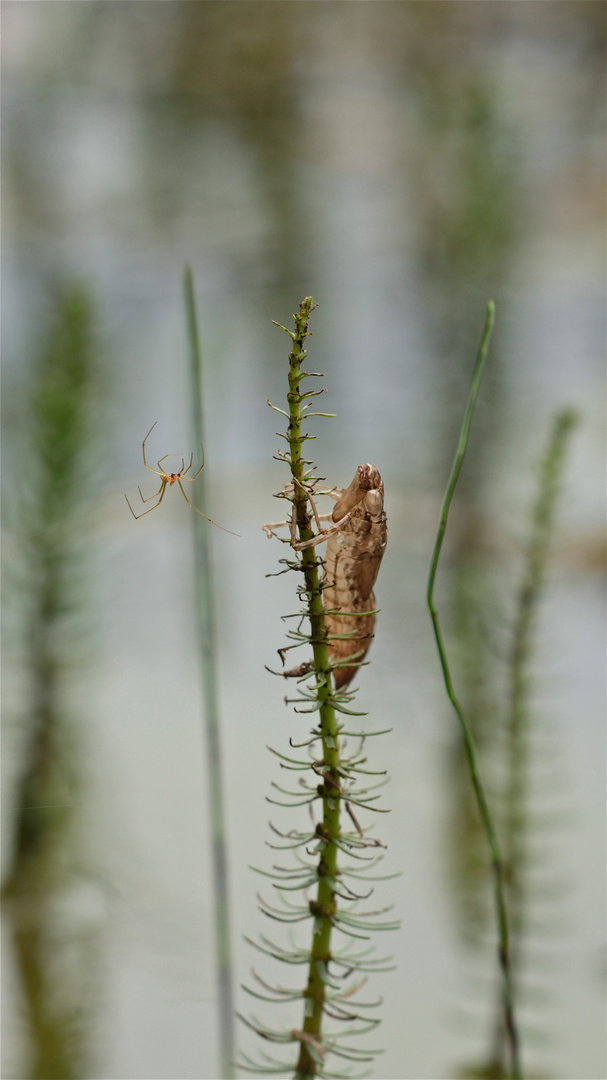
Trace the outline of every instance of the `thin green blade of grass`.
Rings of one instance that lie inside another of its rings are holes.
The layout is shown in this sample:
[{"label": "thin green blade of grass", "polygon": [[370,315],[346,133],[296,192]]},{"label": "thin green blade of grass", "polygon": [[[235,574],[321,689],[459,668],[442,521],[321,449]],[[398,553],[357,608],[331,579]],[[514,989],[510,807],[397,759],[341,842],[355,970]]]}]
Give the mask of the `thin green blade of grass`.
[{"label": "thin green blade of grass", "polygon": [[515,1013],[510,952],[508,916],[505,895],[503,862],[479,767],[473,735],[455,691],[441,628],[439,616],[434,600],[434,589],[440,555],[446,531],[449,512],[465,456],[472,420],[495,319],[495,307],[493,301],[487,303],[485,323],[478,352],[456,452],[441,510],[440,520],[430,565],[427,592],[427,602],[431,618],[447,695],[459,719],[472,784],[491,855],[499,943],[498,947],[499,965],[501,970],[504,1020],[510,1051],[513,1080],[521,1080],[520,1042]]},{"label": "thin green blade of grass", "polygon": [[[217,685],[217,627],[211,579],[212,563],[209,524],[196,513],[193,517],[196,577],[196,614],[203,699],[210,812],[214,902],[214,922],[217,968],[219,1023],[219,1039],[221,1074],[224,1080],[232,1080],[234,1073],[235,1048],[232,961],[230,922],[227,844],[224,810],[222,763]],[[191,268],[186,265],[183,277],[184,296],[190,359],[192,415],[195,440],[199,445],[204,446],[202,378],[202,361],[195,302],[194,281]],[[199,499],[203,512],[208,512],[204,468],[198,481]]]}]

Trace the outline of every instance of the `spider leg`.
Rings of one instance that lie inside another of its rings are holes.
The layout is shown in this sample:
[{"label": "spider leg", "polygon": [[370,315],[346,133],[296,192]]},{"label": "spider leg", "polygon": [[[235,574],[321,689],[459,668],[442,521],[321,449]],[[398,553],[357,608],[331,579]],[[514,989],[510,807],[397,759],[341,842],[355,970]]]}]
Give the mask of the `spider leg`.
[{"label": "spider leg", "polygon": [[[185,468],[184,470],[184,464],[182,461],[182,467],[181,478],[183,479],[186,473],[189,472],[192,467],[193,461],[193,453],[192,451],[190,463],[186,470]],[[191,478],[187,478],[190,479],[195,479],[195,477]]]},{"label": "spider leg", "polygon": [[150,471],[157,472],[157,470],[155,470],[147,464],[145,453],[145,444],[151,433],[157,423],[157,420],[151,427],[143,441],[142,448],[144,466],[150,470]]},{"label": "spider leg", "polygon": [[145,503],[161,495],[163,489],[166,485],[166,481],[162,481],[159,490],[151,496],[147,498],[147,499],[143,497],[142,492],[140,487],[138,485],[138,488],[142,502]]},{"label": "spider leg", "polygon": [[154,506],[138,515],[135,514],[128,499],[125,492],[125,498],[133,516],[137,520],[141,517],[154,510],[159,506],[163,499],[167,484],[164,482],[160,496],[158,501]]},{"label": "spider leg", "polygon": [[152,426],[146,435],[143,441],[142,448],[143,454],[144,464],[147,464],[145,458],[145,444],[151,433],[157,423],[157,420]]},{"label": "spider leg", "polygon": [[202,445],[201,443],[202,463],[200,467],[195,475],[189,479],[195,480],[200,473],[204,467],[204,450]]},{"label": "spider leg", "polygon": [[[178,456],[176,457],[182,456],[178,453],[169,453],[165,455],[157,462],[160,470],[161,464],[164,460],[170,456]],[[182,464],[183,462],[183,457],[182,459]],[[155,471],[157,470],[153,470],[151,471]]]},{"label": "spider leg", "polygon": [[216,523],[206,515],[199,510],[191,503],[186,494],[182,486],[180,478],[178,479],[178,483],[184,497],[184,498],[188,504],[193,510],[212,524],[226,532],[236,536],[241,535],[228,530],[221,526]]}]

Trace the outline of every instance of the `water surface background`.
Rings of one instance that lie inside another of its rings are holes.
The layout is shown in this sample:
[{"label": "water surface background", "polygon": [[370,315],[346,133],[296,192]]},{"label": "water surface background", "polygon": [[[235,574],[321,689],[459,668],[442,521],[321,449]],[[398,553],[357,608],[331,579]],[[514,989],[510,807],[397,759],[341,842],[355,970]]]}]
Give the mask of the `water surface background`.
[{"label": "water surface background", "polygon": [[[284,405],[288,339],[270,320],[287,324],[304,295],[316,297],[308,364],[326,375],[326,407],[337,419],[315,421],[313,451],[320,475],[346,486],[360,461],[377,464],[385,481],[390,540],[377,586],[378,630],[357,698],[371,725],[393,731],[369,746],[373,768],[390,767],[389,814],[376,827],[388,846],[386,867],[404,876],[377,886],[381,903],[394,902],[403,928],[378,944],[396,955],[396,971],[374,978],[369,993],[385,997],[373,1077],[445,1077],[483,1062],[490,1041],[494,978],[490,952],[464,945],[455,859],[461,789],[454,771],[455,721],[445,700],[424,600],[426,574],[442,497],[488,297],[497,303],[496,331],[438,592],[465,698],[480,668],[501,708],[514,598],[539,460],[555,409],[572,405],[581,417],[571,443],[533,665],[534,768],[531,795],[545,815],[528,848],[547,873],[527,930],[531,990],[524,1013],[526,1068],[550,1077],[604,1077],[604,803],[605,633],[603,549],[605,409],[604,77],[605,11],[603,3],[241,2],[92,3],[3,4],[3,308],[6,609],[4,683],[4,853],[10,863],[31,693],[19,586],[19,503],[31,494],[27,434],[36,366],[63,290],[79,283],[92,299],[99,378],[90,429],[93,449],[83,508],[73,524],[87,567],[77,606],[82,647],[61,678],[78,781],[79,869],[56,899],[50,936],[65,941],[65,983],[70,978],[70,935],[93,942],[86,1022],[80,1017],[78,1076],[116,1078],[217,1077],[209,840],[193,598],[192,512],[173,490],[158,511],[134,522],[122,495],[151,494],[141,459],[141,439],[156,419],[149,457],[193,448],[181,277],[186,260],[195,272],[205,367],[206,466],[211,516],[242,537],[212,532],[235,958],[239,983],[254,963],[269,978],[291,985],[293,974],[256,957],[241,938],[269,931],[254,898],[260,882],[248,864],[270,867],[268,817],[285,829],[305,824],[264,801],[279,770],[266,744],[284,752],[290,736],[302,742],[310,724],[283,704],[285,684],[269,675],[295,603],[290,577],[266,578],[284,552],[259,527],[284,512],[272,496],[287,479],[267,398]],[[4,929],[4,1076],[28,1076],[32,1034],[10,930]],[[472,656],[457,604],[472,571],[472,622],[489,647]],[[242,1029],[242,1045],[254,1052],[255,1036]]]}]

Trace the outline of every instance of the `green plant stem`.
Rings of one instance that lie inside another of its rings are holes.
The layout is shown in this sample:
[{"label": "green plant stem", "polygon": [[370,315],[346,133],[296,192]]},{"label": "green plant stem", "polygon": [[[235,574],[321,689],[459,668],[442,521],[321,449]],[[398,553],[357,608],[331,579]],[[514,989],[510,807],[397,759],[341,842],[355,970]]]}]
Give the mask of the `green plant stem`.
[{"label": "green plant stem", "polygon": [[494,302],[488,301],[485,324],[478,353],[456,453],[442,507],[440,521],[430,566],[427,594],[427,602],[431,617],[447,694],[457,715],[461,728],[472,784],[491,854],[499,941],[499,962],[502,975],[502,989],[504,1008],[504,1020],[510,1049],[512,1080],[521,1080],[520,1046],[514,1005],[507,911],[505,897],[503,863],[492,819],[479,770],[475,745],[472,733],[454,689],[437,610],[434,601],[434,587],[440,554],[446,530],[449,511],[465,455],[472,419],[494,323],[495,311]]},{"label": "green plant stem", "polygon": [[[321,974],[329,960],[332,922],[336,909],[334,890],[337,870],[337,848],[335,841],[340,835],[340,798],[335,795],[340,790],[338,731],[337,719],[332,702],[332,688],[318,557],[313,546],[302,551],[302,564],[310,623],[323,752],[323,772],[325,779],[322,786],[323,820],[316,832],[325,844],[318,867],[318,884],[316,900],[310,904],[315,920],[306,993],[306,1005],[303,1032],[318,1044],[322,1041],[321,1034],[325,987]],[[294,482],[294,505],[300,541],[310,540],[313,535],[305,495],[298,485],[304,482],[306,460],[302,457],[303,445],[307,438],[302,429],[300,382],[304,375],[301,365],[306,355],[303,345],[308,333],[308,319],[314,305],[311,296],[303,300],[295,317],[296,330],[290,334],[294,345],[290,357],[288,404],[290,416],[288,431],[291,470]],[[298,1080],[316,1076],[317,1064],[306,1041],[302,1039],[295,1075]]]},{"label": "green plant stem", "polygon": [[[193,519],[195,551],[198,637],[203,694],[210,810],[214,898],[214,919],[217,962],[219,1009],[219,1034],[221,1073],[223,1080],[231,1080],[234,1076],[235,1043],[229,908],[228,867],[226,833],[223,807],[222,772],[217,686],[216,623],[211,582],[211,553],[208,532],[211,525],[195,513]],[[197,443],[204,444],[201,356],[195,303],[193,274],[187,265],[184,271],[184,294],[190,353],[193,425]],[[198,501],[206,514],[204,469],[198,482]]]},{"label": "green plant stem", "polygon": [[[523,892],[523,852],[521,846],[521,835],[526,812],[528,773],[526,735],[528,715],[529,668],[533,647],[533,636],[538,607],[544,583],[557,502],[568,438],[577,421],[576,414],[570,409],[564,409],[555,416],[548,444],[540,466],[538,492],[533,511],[522,582],[519,590],[509,667],[509,706],[507,727],[510,755],[506,795],[505,848],[510,899],[515,902],[519,922],[522,916]],[[520,934],[522,926],[516,926]]]}]

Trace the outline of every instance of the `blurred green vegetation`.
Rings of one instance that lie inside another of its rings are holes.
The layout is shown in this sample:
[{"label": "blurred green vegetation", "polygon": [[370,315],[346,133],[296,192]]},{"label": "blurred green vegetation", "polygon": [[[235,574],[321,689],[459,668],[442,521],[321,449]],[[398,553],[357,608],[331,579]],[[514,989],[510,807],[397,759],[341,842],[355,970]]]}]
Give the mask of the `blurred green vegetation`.
[{"label": "blurred green vegetation", "polygon": [[[503,853],[510,928],[510,948],[524,1055],[527,1038],[532,1038],[537,1054],[551,1037],[549,983],[546,979],[546,951],[554,946],[554,908],[563,886],[550,844],[561,828],[566,791],[550,779],[551,760],[537,747],[545,722],[533,704],[534,665],[539,608],[544,596],[550,554],[556,526],[556,513],[570,436],[578,418],[568,407],[555,415],[537,476],[537,492],[522,556],[523,566],[507,637],[507,661],[499,654],[504,645],[504,596],[498,598],[487,569],[480,560],[467,562],[466,575],[458,574],[455,646],[464,707],[476,740]],[[478,812],[464,772],[464,753],[454,745],[450,765],[452,813],[449,821],[447,845],[462,940],[482,961],[469,981],[471,1011],[481,995],[486,1002],[491,959],[486,949],[491,937],[492,900],[485,839]],[[503,1021],[498,977],[489,997],[496,1003],[483,1022],[489,1022],[489,1047],[486,1057],[458,1071],[457,1076],[491,1079],[509,1076],[507,1039]],[[549,1067],[544,1073],[526,1070],[524,1076],[549,1076]],[[535,947],[539,939],[543,954],[539,963]],[[541,773],[538,777],[538,755],[543,757]],[[535,918],[538,901],[541,915]]]},{"label": "blurred green vegetation", "polygon": [[22,760],[13,787],[14,811],[9,861],[2,888],[3,907],[10,930],[28,1034],[26,1060],[19,1075],[37,1080],[72,1080],[89,1074],[88,1024],[96,987],[96,941],[89,929],[79,927],[78,913],[66,921],[73,893],[84,879],[82,818],[86,797],[86,781],[82,766],[82,716],[75,720],[68,705],[69,691],[83,661],[83,635],[90,635],[92,618],[83,598],[84,579],[82,517],[89,482],[87,459],[94,424],[95,360],[93,303],[85,289],[76,285],[58,290],[53,318],[39,358],[32,368],[30,408],[20,439],[28,457],[21,463],[29,481],[11,512],[19,527],[18,569],[11,567],[12,583],[21,578],[10,602],[20,608],[20,621],[24,628],[22,660],[26,700],[17,721]]},{"label": "blurred green vegetation", "polygon": [[[210,320],[204,331],[222,338],[222,349],[209,349],[209,368],[226,368],[222,421],[245,479],[266,451],[250,437],[249,418],[282,360],[258,328],[272,313],[288,315],[298,295],[321,291],[319,318],[376,331],[326,353],[355,401],[351,428],[362,446],[368,430],[389,452],[391,479],[428,493],[452,452],[469,357],[474,352],[479,312],[490,294],[499,302],[495,346],[459,498],[463,509],[451,558],[450,626],[469,715],[495,791],[502,790],[508,758],[504,721],[505,640],[494,490],[496,455],[520,436],[531,409],[544,414],[562,365],[580,366],[580,395],[598,386],[596,308],[586,299],[596,227],[604,212],[604,72],[606,9],[602,1],[533,4],[445,2],[294,3],[265,0],[116,4],[95,0],[85,4],[7,4],[5,46],[5,280],[17,295],[12,376],[32,388],[27,423],[12,423],[20,454],[6,457],[7,548],[16,535],[18,551],[6,577],[18,574],[28,705],[19,721],[21,757],[4,891],[32,1034],[32,1076],[82,1075],[86,1070],[85,993],[78,1004],[59,966],[50,905],[83,874],[78,804],[86,798],[82,735],[67,700],[84,660],[94,615],[87,596],[87,554],[94,541],[86,509],[91,494],[86,449],[95,427],[95,322],[91,298],[80,286],[59,290],[53,327],[42,330],[45,344],[33,368],[25,344],[48,271],[90,273],[99,292],[104,330],[110,326],[122,364],[111,390],[129,422],[104,445],[111,476],[113,447],[133,444],[133,403],[156,393],[170,411],[173,378],[162,335],[184,257],[196,264]],[[458,883],[450,895],[467,942],[487,929],[486,861],[459,747],[453,741],[447,851]],[[404,410],[410,396],[423,419],[415,442],[400,415],[389,430],[382,412],[388,396]],[[521,328],[537,333],[524,392],[538,395],[527,404],[518,385]],[[390,382],[389,394],[371,401],[365,375],[374,368]],[[128,350],[146,327],[162,341],[163,369],[147,344]],[[424,532],[425,513],[410,513],[413,535],[400,550],[406,560]],[[501,1074],[498,1029],[492,1049],[478,1075]],[[545,360],[557,328],[563,297],[563,350]],[[589,563],[604,556],[593,532]],[[515,754],[519,764],[527,738],[524,721]],[[156,322],[136,307],[143,299],[155,308]],[[386,303],[374,322],[368,312]]]}]

